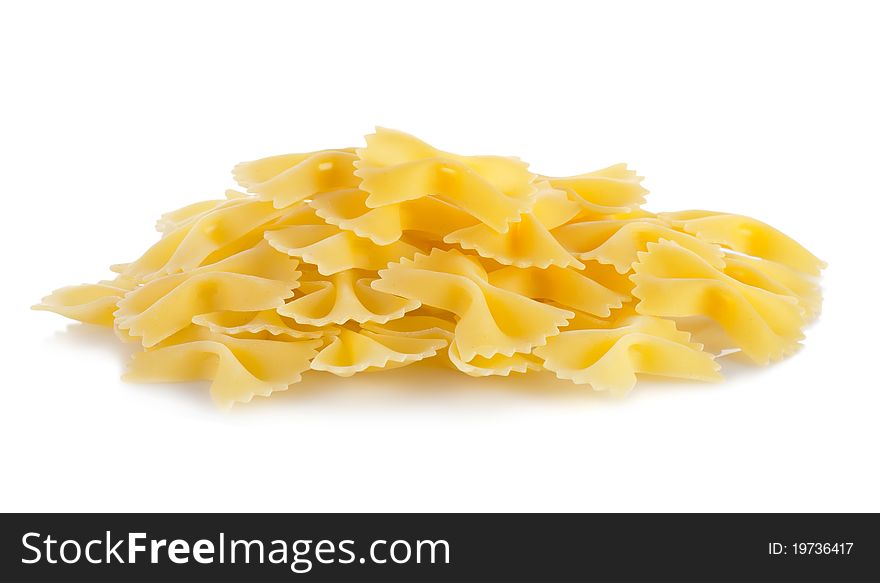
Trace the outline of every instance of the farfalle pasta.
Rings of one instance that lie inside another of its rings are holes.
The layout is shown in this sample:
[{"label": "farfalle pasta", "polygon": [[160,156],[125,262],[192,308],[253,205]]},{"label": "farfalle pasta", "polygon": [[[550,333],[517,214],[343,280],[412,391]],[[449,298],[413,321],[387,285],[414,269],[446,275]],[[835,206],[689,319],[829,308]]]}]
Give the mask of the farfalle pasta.
[{"label": "farfalle pasta", "polygon": [[575,176],[554,178],[550,177],[543,177],[552,187],[564,190],[582,199],[586,211],[601,215],[610,215],[627,212],[639,208],[643,202],[648,191],[640,185],[642,178],[624,164],[618,164],[600,170]]},{"label": "farfalle pasta", "polygon": [[358,160],[354,164],[357,169],[354,174],[362,179],[359,188],[367,192],[366,206],[376,208],[429,196],[436,196],[453,204],[499,233],[506,233],[511,223],[519,222],[521,213],[526,212],[532,204],[535,175],[528,171],[528,165],[518,159],[498,156],[462,156],[440,151],[404,133],[379,128],[376,133],[366,137],[367,147],[357,150]]},{"label": "farfalle pasta", "polygon": [[[228,190],[223,197],[192,203],[161,216],[155,225],[162,237],[134,261],[112,265],[113,279],[58,289],[34,307],[87,323],[112,328],[121,340],[139,345],[124,378],[140,382],[209,381],[214,400],[224,406],[287,389],[306,375],[347,377],[431,361],[473,377],[531,374],[539,384],[556,378],[614,393],[630,391],[640,374],[711,382],[720,379],[721,356],[738,352],[757,364],[768,364],[799,349],[805,327],[820,314],[822,299],[819,275],[826,264],[781,231],[746,216],[707,211],[651,212],[643,208],[647,192],[636,172],[621,164],[567,177],[542,176],[517,157],[450,154],[402,132],[380,128],[366,138],[366,145],[268,157],[238,164],[232,173],[243,191]],[[419,366],[417,374],[435,374],[435,370]]]},{"label": "farfalle pasta", "polygon": [[301,380],[302,373],[309,369],[322,343],[321,339],[291,340],[240,338],[216,332],[194,325],[181,331],[155,347],[136,353],[124,378],[132,381],[163,382],[198,380],[211,380],[211,395],[218,403],[247,402],[257,395],[266,396]]},{"label": "farfalle pasta", "polygon": [[276,209],[284,208],[323,192],[346,188],[352,188],[358,186],[358,180],[354,175],[354,164],[358,159],[351,151],[337,150],[329,150],[303,155],[285,156],[239,164],[234,170],[237,181],[261,201],[270,201]]},{"label": "farfalle pasta", "polygon": [[738,280],[716,269],[701,256],[671,241],[648,243],[648,251],[641,253],[639,260],[634,266],[635,273],[632,278],[636,285],[632,293],[639,301],[637,308],[639,313],[669,318],[697,316],[704,316],[718,323],[730,337],[733,347],[741,349],[744,354],[760,364],[779,359],[795,350],[803,336],[802,330],[806,322],[806,311],[795,296],[770,291]]},{"label": "farfalle pasta", "polygon": [[351,269],[377,270],[400,257],[411,257],[419,251],[417,247],[401,241],[382,246],[331,225],[297,225],[266,231],[265,238],[273,248],[292,257],[298,257],[305,263],[315,265],[322,276],[330,276]]},{"label": "farfalle pasta", "polygon": [[376,332],[365,329],[342,328],[327,346],[321,350],[312,362],[313,369],[332,373],[344,377],[368,370],[396,368],[436,355],[438,350],[446,346],[448,342],[445,337],[423,337],[390,333]]},{"label": "farfalle pasta", "polygon": [[357,323],[374,322],[382,323],[401,318],[406,313],[419,307],[418,301],[383,292],[372,287],[371,283],[376,280],[368,271],[353,269],[349,269],[329,276],[329,281],[312,277],[302,282],[299,289],[302,295],[287,303],[276,311],[280,314],[291,318],[298,323],[319,327],[335,324],[340,325],[352,321]]},{"label": "farfalle pasta", "polygon": [[229,335],[251,337],[267,333],[273,336],[288,336],[292,338],[322,338],[328,334],[332,334],[332,330],[316,326],[300,324],[282,315],[277,308],[251,312],[237,311],[223,311],[206,313],[197,315],[192,318],[193,323],[207,328],[211,331]]},{"label": "farfalle pasta", "polygon": [[596,390],[628,391],[635,385],[637,372],[657,375],[708,381],[717,380],[719,367],[712,355],[702,350],[702,345],[691,342],[690,334],[677,329],[673,321],[645,316],[635,316],[614,327],[564,331],[548,340],[547,345],[535,348],[535,355],[543,360],[543,366],[561,378],[580,384],[591,384]]},{"label": "farfalle pasta", "polygon": [[584,268],[583,264],[576,258],[551,234],[550,230],[565,223],[577,214],[583,205],[570,199],[565,191],[553,189],[546,181],[536,194],[531,208],[520,216],[520,220],[511,224],[506,232],[500,233],[482,223],[453,231],[443,238],[444,243],[456,244],[463,249],[476,251],[481,257],[492,259],[502,264],[525,268],[532,267],[546,268],[550,266]]},{"label": "farfalle pasta", "polygon": [[479,355],[488,359],[498,354],[510,356],[518,352],[529,352],[536,346],[542,345],[548,336],[555,335],[574,314],[569,311],[536,301],[524,296],[492,285],[488,280],[488,275],[479,262],[456,250],[446,251],[436,249],[429,255],[418,255],[412,260],[404,259],[379,272],[379,279],[372,284],[375,289],[415,300],[422,304],[451,313],[456,317],[454,336],[460,354],[466,362]]}]

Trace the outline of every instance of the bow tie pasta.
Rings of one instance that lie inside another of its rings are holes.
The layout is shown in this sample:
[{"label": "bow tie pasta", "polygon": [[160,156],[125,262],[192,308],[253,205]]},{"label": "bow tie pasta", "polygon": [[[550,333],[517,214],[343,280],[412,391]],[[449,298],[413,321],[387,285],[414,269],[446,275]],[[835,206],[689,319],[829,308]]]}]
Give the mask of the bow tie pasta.
[{"label": "bow tie pasta", "polygon": [[627,392],[642,374],[703,381],[720,379],[720,356],[736,351],[757,364],[768,364],[798,350],[805,327],[819,315],[822,301],[819,277],[825,264],[793,239],[763,222],[745,216],[700,210],[653,213],[642,208],[647,193],[637,173],[622,164],[568,177],[539,176],[517,157],[447,153],[402,132],[381,128],[366,138],[366,146],[280,155],[237,164],[232,173],[245,192],[228,190],[225,197],[193,203],[162,215],[155,226],[162,238],[132,262],[111,266],[115,279],[58,289],[33,308],[113,329],[119,338],[139,346],[124,378],[144,382],[208,380],[213,399],[223,406],[284,390],[307,375],[349,377],[362,372],[389,370],[428,360],[475,377],[538,373],[612,392]]}]

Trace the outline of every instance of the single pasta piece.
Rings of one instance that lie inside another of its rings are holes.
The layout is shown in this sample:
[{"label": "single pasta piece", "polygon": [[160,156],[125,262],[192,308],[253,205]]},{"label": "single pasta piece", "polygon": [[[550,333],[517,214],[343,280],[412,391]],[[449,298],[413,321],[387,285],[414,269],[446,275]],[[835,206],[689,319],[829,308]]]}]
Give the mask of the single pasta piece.
[{"label": "single pasta piece", "polygon": [[413,136],[400,131],[379,127],[374,133],[365,137],[367,147],[355,150],[359,159],[357,168],[387,167],[414,161],[435,158],[445,159],[460,163],[471,169],[500,190],[511,196],[523,197],[531,193],[530,183],[536,178],[528,169],[528,164],[514,157],[488,155],[464,156],[442,151],[433,147]]},{"label": "single pasta piece", "polygon": [[541,369],[540,360],[530,354],[516,353],[511,355],[497,354],[489,358],[478,355],[467,361],[462,358],[455,341],[449,345],[448,356],[451,363],[460,371],[472,377],[499,376],[508,376],[512,373],[523,373]]},{"label": "single pasta piece", "polygon": [[720,380],[719,365],[714,362],[714,356],[702,350],[702,345],[690,342],[689,333],[677,330],[673,322],[659,318],[637,317],[616,328],[564,331],[558,336],[548,339],[547,345],[535,349],[535,355],[544,360],[543,366],[552,371],[560,378],[570,380],[577,384],[590,384],[594,389],[625,393],[635,386],[637,373],[706,381]]},{"label": "single pasta piece", "polygon": [[[265,182],[296,166],[317,154],[326,152],[329,150],[322,150],[303,153],[277,155],[240,163],[235,166],[232,171],[235,181],[246,189],[257,184]],[[353,152],[353,149],[343,149],[337,150],[344,152]]]},{"label": "single pasta piece", "polygon": [[401,239],[405,231],[416,231],[434,241],[441,241],[448,233],[477,224],[477,220],[457,207],[432,196],[426,196],[412,200],[387,205],[374,209],[366,206],[367,193],[359,189],[348,189],[326,192],[314,197],[308,204],[315,209],[316,214],[330,224],[338,226],[340,229],[353,232],[359,237],[367,238],[377,245],[388,245]]},{"label": "single pasta piece", "polygon": [[191,319],[194,324],[208,328],[212,332],[235,336],[248,334],[252,336],[263,333],[268,333],[272,336],[287,336],[293,338],[321,338],[337,331],[334,329],[300,324],[279,314],[279,309],[262,310],[254,312],[222,311],[196,315]]},{"label": "single pasta piece", "polygon": [[575,195],[583,200],[588,211],[602,215],[609,215],[627,212],[639,208],[644,201],[647,190],[641,186],[642,177],[637,176],[636,172],[627,168],[626,164],[618,164],[596,171],[571,177],[541,177],[549,182],[552,187],[564,190]]},{"label": "single pasta piece", "polygon": [[479,263],[457,251],[442,251],[435,249],[428,255],[418,255],[412,260],[404,259],[379,272],[380,278],[371,284],[374,289],[416,300],[423,304],[454,313],[458,318],[455,330],[455,338],[459,353],[466,363],[478,355],[487,358],[500,354],[510,356],[517,352],[529,352],[535,346],[543,344],[548,336],[559,334],[559,329],[573,316],[572,312],[551,306],[489,284],[487,273]]},{"label": "single pasta piece", "polygon": [[726,254],[724,273],[741,282],[783,295],[795,297],[803,309],[808,322],[816,318],[821,310],[821,289],[816,278],[780,263],[773,261],[736,254]]},{"label": "single pasta piece", "polygon": [[[254,161],[240,164],[233,171],[238,182],[262,201],[270,201],[276,209],[284,208],[320,193],[340,189],[357,187],[359,181],[353,174],[356,157],[350,150],[325,150],[304,155],[293,155]],[[293,164],[275,174],[271,173],[287,163]],[[255,179],[262,177],[266,179],[255,183]]]},{"label": "single pasta piece", "polygon": [[626,219],[624,220],[599,220],[567,224],[557,229],[554,233],[566,248],[584,261],[593,261],[612,266],[621,274],[630,272],[632,264],[636,262],[638,251],[644,251],[648,242],[655,242],[662,238],[671,240],[699,254],[715,267],[720,268],[724,266],[723,253],[719,246],[705,242],[685,233],[681,233],[662,225],[658,220]]},{"label": "single pasta piece", "polygon": [[785,234],[762,222],[745,216],[707,211],[692,210],[669,213],[661,213],[659,218],[703,240],[723,245],[735,251],[756,257],[771,260],[817,277],[826,264]]},{"label": "single pasta piece", "polygon": [[446,346],[448,341],[445,337],[433,338],[380,333],[362,329],[354,330],[343,328],[338,335],[315,358],[311,364],[312,369],[329,372],[342,377],[347,377],[363,371],[396,368],[436,355],[437,350]]},{"label": "single pasta piece", "polygon": [[284,300],[293,296],[300,275],[296,261],[275,252],[264,241],[256,246],[220,262],[185,273],[166,276],[149,282],[127,293],[118,302],[114,314],[116,327],[127,332],[128,336],[141,337],[145,347],[152,346],[188,326],[196,315],[226,310],[237,311],[256,311],[278,308],[284,305]]},{"label": "single pasta piece", "polygon": [[413,312],[400,318],[383,323],[368,321],[361,325],[362,329],[384,334],[418,338],[444,338],[451,341],[454,336],[455,322],[435,316]]},{"label": "single pasta piece", "polygon": [[40,303],[33,306],[35,310],[51,311],[61,315],[81,322],[105,326],[112,326],[114,321],[113,314],[121,298],[134,288],[111,281],[107,281],[94,284],[86,284],[75,286],[70,286],[58,289],[42,299]]},{"label": "single pasta piece", "polygon": [[350,231],[343,231],[332,225],[299,225],[266,231],[265,238],[274,249],[291,256],[300,258],[303,262],[316,265],[320,275],[329,276],[351,269],[377,270],[402,257],[412,257],[420,249],[401,240],[385,246],[376,245],[369,240],[358,237]]},{"label": "single pasta piece", "polygon": [[243,339],[210,332],[196,325],[180,332],[154,348],[136,354],[124,376],[127,380],[145,382],[166,382],[200,380],[211,380],[211,395],[220,406],[228,406],[235,402],[248,402],[256,395],[267,396],[274,391],[280,391],[301,380],[301,373],[308,369],[323,341],[314,339],[287,341],[256,339]]},{"label": "single pasta piece", "polygon": [[145,280],[160,276],[194,269],[206,263],[208,258],[214,253],[256,229],[278,218],[282,214],[270,205],[250,198],[233,198],[194,220],[187,223],[167,235],[141,258],[122,271],[123,275]]},{"label": "single pasta piece", "polygon": [[498,232],[507,232],[509,222],[518,222],[520,214],[529,209],[534,188],[532,183],[536,176],[527,171],[528,165],[517,159],[494,156],[460,156],[437,150],[407,134],[379,128],[376,133],[367,137],[367,147],[356,151],[358,156],[355,173],[361,180],[359,188],[369,193],[365,203],[371,209],[428,196],[437,196],[452,203]]},{"label": "single pasta piece", "polygon": [[704,258],[674,242],[665,240],[658,243],[649,243],[647,252],[641,253],[631,278],[635,284],[632,294],[640,300],[635,309],[641,314],[664,317],[682,317],[705,316],[717,322],[744,353],[757,363],[764,364],[781,358],[797,349],[799,341],[803,338],[802,329],[805,324],[805,312],[796,297],[773,292],[741,282],[711,266]]},{"label": "single pasta piece", "polygon": [[277,310],[279,314],[289,317],[298,323],[319,327],[334,324],[340,325],[352,321],[359,323],[372,322],[383,323],[400,318],[406,313],[420,307],[418,300],[407,299],[372,289],[371,284],[376,278],[367,276],[369,272],[352,269],[332,274],[329,281],[313,280],[303,282],[297,291],[303,295],[288,302]]},{"label": "single pasta piece", "polygon": [[443,242],[456,244],[465,249],[474,249],[480,256],[492,259],[502,264],[526,268],[531,267],[546,268],[550,266],[584,268],[583,264],[566,250],[551,233],[550,229],[562,225],[578,214],[583,205],[570,199],[564,191],[553,189],[544,181],[536,193],[532,208],[521,215],[519,222],[512,223],[506,233],[499,233],[484,224],[479,224],[453,231],[443,238]]},{"label": "single pasta piece", "polygon": [[546,269],[507,267],[489,273],[489,282],[494,285],[533,299],[548,300],[560,305],[601,317],[608,317],[613,309],[620,308],[627,297],[604,286],[581,271],[550,266]]},{"label": "single pasta piece", "polygon": [[228,190],[226,194],[226,199],[209,200],[205,201],[197,202],[163,214],[157,221],[155,226],[157,231],[164,235],[169,233],[184,225],[200,218],[211,211],[216,209],[231,199],[244,197],[245,195],[233,190]]}]

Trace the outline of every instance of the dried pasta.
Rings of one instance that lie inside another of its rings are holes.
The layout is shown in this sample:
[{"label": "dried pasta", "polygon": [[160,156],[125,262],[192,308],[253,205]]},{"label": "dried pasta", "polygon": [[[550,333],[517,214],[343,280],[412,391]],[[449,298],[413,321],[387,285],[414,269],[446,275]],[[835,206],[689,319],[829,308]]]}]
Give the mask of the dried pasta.
[{"label": "dried pasta", "polygon": [[636,384],[636,373],[641,373],[709,381],[718,380],[718,366],[711,354],[702,351],[702,345],[690,341],[690,334],[677,329],[673,321],[645,316],[638,316],[616,327],[565,331],[548,340],[547,345],[535,348],[535,355],[543,360],[543,366],[561,378],[580,384],[591,384],[596,390],[628,391]]},{"label": "dried pasta", "polygon": [[347,377],[366,372],[393,369],[428,360],[473,377],[550,374],[576,384],[616,393],[630,391],[640,374],[714,382],[721,378],[721,356],[737,351],[758,364],[768,364],[798,350],[806,326],[820,315],[822,298],[819,276],[826,264],[783,232],[746,216],[698,210],[653,213],[643,208],[646,192],[640,176],[623,164],[563,178],[535,174],[523,160],[507,156],[461,155],[441,150],[402,132],[381,128],[366,138],[366,146],[286,154],[240,163],[232,172],[243,191],[230,190],[222,197],[193,203],[162,215],[155,225],[161,238],[134,261],[113,265],[114,279],[58,289],[33,308],[113,329],[120,339],[139,345],[124,377],[138,382],[210,381],[210,393],[218,404],[227,405],[284,390],[308,374]]}]

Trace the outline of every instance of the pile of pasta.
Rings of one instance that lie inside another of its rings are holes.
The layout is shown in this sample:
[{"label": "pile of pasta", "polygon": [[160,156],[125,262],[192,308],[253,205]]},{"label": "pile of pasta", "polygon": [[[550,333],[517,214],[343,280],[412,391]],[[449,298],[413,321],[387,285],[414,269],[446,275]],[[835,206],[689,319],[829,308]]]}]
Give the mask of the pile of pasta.
[{"label": "pile of pasta", "polygon": [[125,377],[137,381],[211,380],[211,394],[221,405],[242,402],[288,388],[310,370],[342,376],[396,368],[431,358],[475,377],[547,370],[561,378],[599,390],[628,391],[639,373],[708,381],[719,379],[718,355],[737,350],[759,365],[780,359],[797,349],[804,327],[820,312],[821,296],[818,277],[825,264],[798,243],[766,224],[744,216],[696,210],[655,214],[642,209],[646,193],[637,174],[622,164],[576,176],[552,177],[535,174],[518,157],[464,156],[441,151],[405,133],[380,128],[366,139],[366,146],[278,156],[237,164],[233,176],[245,192],[228,191],[224,199],[198,202],[163,215],[156,226],[162,238],[134,262],[112,266],[113,280],[59,289],[34,306],[88,323],[111,327],[123,341],[140,343]]}]

